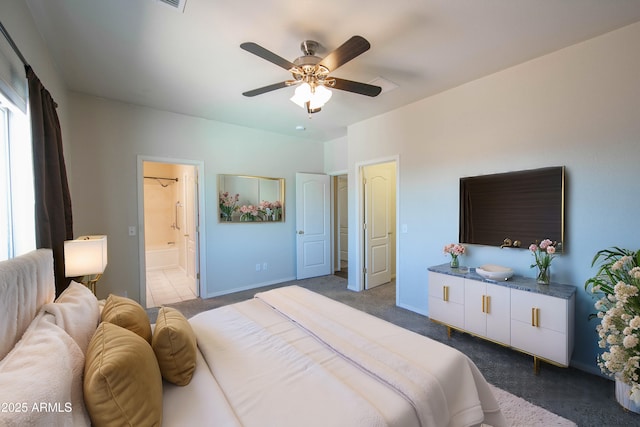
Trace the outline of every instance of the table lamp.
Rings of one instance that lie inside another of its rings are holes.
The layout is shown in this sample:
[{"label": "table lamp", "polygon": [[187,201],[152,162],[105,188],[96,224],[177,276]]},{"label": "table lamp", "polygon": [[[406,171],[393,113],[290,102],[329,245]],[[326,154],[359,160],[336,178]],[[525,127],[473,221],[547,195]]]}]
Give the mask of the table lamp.
[{"label": "table lamp", "polygon": [[74,240],[64,241],[65,270],[65,277],[79,278],[78,281],[84,284],[95,294],[95,285],[100,278],[107,264],[107,235],[93,235],[89,236],[81,236]]}]

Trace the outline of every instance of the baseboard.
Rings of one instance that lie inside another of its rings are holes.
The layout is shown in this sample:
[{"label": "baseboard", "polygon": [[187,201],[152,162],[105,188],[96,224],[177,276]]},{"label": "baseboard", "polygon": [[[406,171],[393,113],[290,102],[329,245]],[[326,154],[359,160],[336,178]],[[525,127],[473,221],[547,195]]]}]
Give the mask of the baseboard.
[{"label": "baseboard", "polygon": [[227,289],[228,290],[207,293],[205,298],[211,298],[219,296],[233,293],[243,291],[269,286],[285,282],[296,280],[296,277],[286,277],[264,282],[249,285],[235,288]]},{"label": "baseboard", "polygon": [[584,372],[602,377],[610,380],[613,381],[613,379],[603,374],[600,369],[596,366],[591,365],[580,362],[572,361],[570,362],[570,366]]},{"label": "baseboard", "polygon": [[422,315],[428,317],[428,312],[425,310],[416,307],[411,305],[401,303],[397,301],[396,302],[396,306]]}]

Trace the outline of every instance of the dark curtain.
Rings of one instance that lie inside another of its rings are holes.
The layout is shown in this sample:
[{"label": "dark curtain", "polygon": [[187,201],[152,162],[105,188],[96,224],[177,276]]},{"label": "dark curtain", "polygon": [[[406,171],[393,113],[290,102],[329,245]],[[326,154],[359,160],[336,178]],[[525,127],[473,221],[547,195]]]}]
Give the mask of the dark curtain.
[{"label": "dark curtain", "polygon": [[53,249],[55,279],[56,283],[56,296],[68,287],[70,280],[66,278],[64,272],[64,241],[73,238],[71,201],[63,153],[63,148],[60,124],[56,110],[57,105],[53,100],[50,93],[42,84],[28,64],[26,70],[29,88],[29,103],[31,119],[35,193],[36,248],[49,248]]}]

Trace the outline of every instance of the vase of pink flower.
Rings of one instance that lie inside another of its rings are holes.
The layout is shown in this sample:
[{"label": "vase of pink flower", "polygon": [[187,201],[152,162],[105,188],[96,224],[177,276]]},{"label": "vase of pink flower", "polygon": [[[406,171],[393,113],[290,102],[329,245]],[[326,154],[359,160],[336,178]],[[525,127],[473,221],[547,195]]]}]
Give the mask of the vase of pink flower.
[{"label": "vase of pink flower", "polygon": [[222,218],[226,221],[232,221],[232,215],[238,208],[239,194],[231,195],[227,192],[219,192],[219,207],[221,214]]},{"label": "vase of pink flower", "polygon": [[239,208],[240,213],[241,213],[240,217],[240,221],[245,222],[251,222],[258,221],[262,220],[258,206],[252,205],[244,205]]},{"label": "vase of pink flower", "polygon": [[534,243],[529,246],[529,249],[534,256],[534,263],[530,265],[530,268],[538,268],[536,279],[537,283],[547,285],[550,283],[550,265],[555,256],[557,243],[553,242],[549,239],[545,239],[538,244]]},{"label": "vase of pink flower", "polygon": [[464,255],[466,250],[464,246],[458,243],[454,244],[455,243],[451,243],[444,246],[443,253],[451,255],[450,268],[459,268],[459,256]]}]

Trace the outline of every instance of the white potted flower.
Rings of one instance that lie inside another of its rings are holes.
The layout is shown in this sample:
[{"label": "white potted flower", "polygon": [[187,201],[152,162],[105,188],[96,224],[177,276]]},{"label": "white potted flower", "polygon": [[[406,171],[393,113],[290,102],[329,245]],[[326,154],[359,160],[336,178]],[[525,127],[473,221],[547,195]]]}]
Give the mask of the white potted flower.
[{"label": "white potted flower", "polygon": [[600,298],[595,304],[597,312],[594,316],[600,319],[600,324],[596,328],[599,338],[599,347],[606,349],[599,357],[598,364],[602,372],[615,378],[616,384],[616,398],[623,407],[634,412],[640,412],[640,251],[635,252],[616,247],[597,252],[591,265],[601,262],[597,275],[585,281],[585,289]]}]

